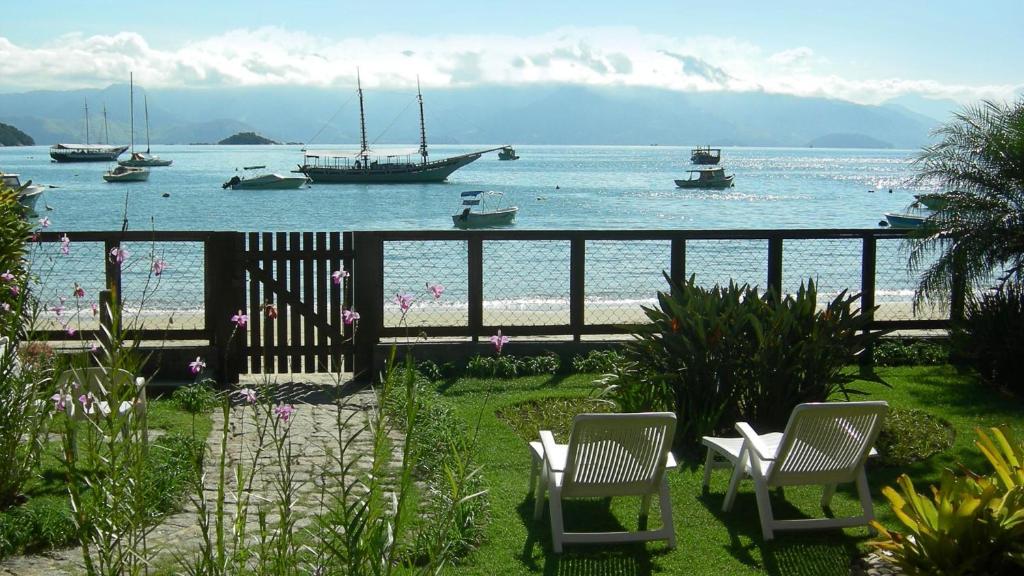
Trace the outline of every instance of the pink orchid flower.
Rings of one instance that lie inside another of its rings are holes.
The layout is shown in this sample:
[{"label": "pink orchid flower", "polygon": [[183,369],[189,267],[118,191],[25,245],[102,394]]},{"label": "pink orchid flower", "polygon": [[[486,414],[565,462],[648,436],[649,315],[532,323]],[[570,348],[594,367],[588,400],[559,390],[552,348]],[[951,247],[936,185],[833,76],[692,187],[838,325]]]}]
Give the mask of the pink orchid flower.
[{"label": "pink orchid flower", "polygon": [[120,247],[114,247],[109,252],[111,260],[119,265],[123,263],[130,255],[129,251],[127,249]]},{"label": "pink orchid flower", "polygon": [[99,351],[100,349],[98,344],[94,343],[90,345],[90,351],[91,353],[95,353]]},{"label": "pink orchid flower", "polygon": [[334,284],[336,285],[340,285],[343,279],[350,276],[349,272],[341,268],[341,269],[333,272],[331,276]]},{"label": "pink orchid flower", "polygon": [[12,295],[17,296],[20,294],[20,287],[16,285],[11,285],[9,289]]},{"label": "pink orchid flower", "polygon": [[65,234],[60,237],[61,245],[60,250],[63,255],[69,255],[70,247],[70,238]]},{"label": "pink orchid flower", "polygon": [[53,401],[55,410],[63,413],[66,409],[68,402],[72,401],[72,396],[69,394],[65,394],[58,392],[49,398]]},{"label": "pink orchid flower", "polygon": [[408,311],[412,304],[415,297],[411,294],[405,293],[400,293],[396,294],[393,300],[401,309],[404,312]]},{"label": "pink orchid flower", "polygon": [[58,304],[51,307],[51,311],[55,313],[55,315],[60,316],[61,316],[65,308],[62,304]]},{"label": "pink orchid flower", "polygon": [[1,303],[0,304],[0,310],[2,310],[5,312],[9,312],[11,311],[11,307],[9,303],[5,302]]},{"label": "pink orchid flower", "polygon": [[198,375],[202,370],[206,368],[206,364],[199,356],[192,362],[189,365],[190,370],[193,375]]},{"label": "pink orchid flower", "polygon": [[510,341],[510,338],[502,334],[500,328],[496,334],[489,339],[494,346],[498,354],[501,354],[504,345]]},{"label": "pink orchid flower", "polygon": [[231,321],[236,324],[237,328],[245,328],[247,325],[249,319],[248,315],[244,314],[240,309],[237,314],[236,314],[231,317]]},{"label": "pink orchid flower", "polygon": [[257,401],[257,393],[255,389],[249,388],[244,388],[237,391],[237,394],[245,401],[250,404],[255,404]]},{"label": "pink orchid flower", "polygon": [[428,289],[433,296],[435,300],[439,299],[445,290],[445,287],[441,284],[437,284],[429,285],[428,283]]},{"label": "pink orchid flower", "polygon": [[287,422],[292,415],[295,411],[294,405],[280,405],[275,407],[273,411],[281,420]]},{"label": "pink orchid flower", "polygon": [[74,327],[69,324],[64,327],[68,336],[73,336],[75,335],[77,331]]},{"label": "pink orchid flower", "polygon": [[163,272],[168,266],[167,262],[163,258],[158,258],[153,261],[151,269],[154,276],[161,276]]},{"label": "pink orchid flower", "polygon": [[350,325],[359,320],[360,316],[359,313],[352,310],[342,310],[342,318],[345,325]]},{"label": "pink orchid flower", "polygon": [[5,282],[10,282],[14,281],[15,277],[9,270],[8,270],[1,274],[0,275],[0,280],[2,280]]},{"label": "pink orchid flower", "polygon": [[48,228],[51,224],[51,220],[47,217],[43,217],[38,220],[38,222],[41,228]]},{"label": "pink orchid flower", "polygon": [[73,294],[75,298],[81,298],[85,297],[86,294],[84,290],[80,285],[76,283],[74,289]]},{"label": "pink orchid flower", "polygon": [[91,311],[93,316],[94,316],[98,315],[99,311],[98,306],[96,303],[92,303],[90,307],[91,307]]}]

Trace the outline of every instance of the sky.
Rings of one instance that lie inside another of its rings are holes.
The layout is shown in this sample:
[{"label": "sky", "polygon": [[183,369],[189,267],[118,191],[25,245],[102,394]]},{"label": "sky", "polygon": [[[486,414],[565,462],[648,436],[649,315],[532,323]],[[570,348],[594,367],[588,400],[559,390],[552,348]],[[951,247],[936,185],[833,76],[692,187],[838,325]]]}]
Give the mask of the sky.
[{"label": "sky", "polygon": [[717,2],[565,0],[494,2],[437,0],[370,2],[292,0],[288,2],[213,0],[163,2],[1,0],[4,14],[0,28],[0,92],[100,88],[125,81],[130,71],[147,88],[215,89],[222,86],[267,85],[346,87],[353,85],[357,67],[365,87],[409,88],[419,79],[427,88],[564,83],[600,86],[645,86],[677,90],[757,91],[837,98],[871,104],[910,94],[967,104],[981,98],[1009,100],[1024,92],[1024,0],[977,0],[972,3],[937,0],[773,0]]}]

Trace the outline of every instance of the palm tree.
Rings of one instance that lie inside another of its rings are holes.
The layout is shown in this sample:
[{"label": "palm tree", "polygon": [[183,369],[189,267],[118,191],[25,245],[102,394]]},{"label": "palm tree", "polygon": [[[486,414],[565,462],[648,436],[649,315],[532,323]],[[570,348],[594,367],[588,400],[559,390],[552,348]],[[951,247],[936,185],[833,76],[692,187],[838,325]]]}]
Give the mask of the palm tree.
[{"label": "palm tree", "polygon": [[991,287],[993,280],[1000,289],[1009,282],[1019,284],[1024,278],[1024,99],[1011,105],[985,101],[978,105],[965,107],[952,120],[932,133],[941,139],[938,143],[924,148],[915,161],[916,173],[913,182],[932,185],[947,190],[945,207],[931,214],[924,225],[909,236],[910,250],[909,266],[913,271],[928,266],[921,274],[915,296],[917,304],[929,299],[946,301],[960,285],[969,294],[979,287]]}]

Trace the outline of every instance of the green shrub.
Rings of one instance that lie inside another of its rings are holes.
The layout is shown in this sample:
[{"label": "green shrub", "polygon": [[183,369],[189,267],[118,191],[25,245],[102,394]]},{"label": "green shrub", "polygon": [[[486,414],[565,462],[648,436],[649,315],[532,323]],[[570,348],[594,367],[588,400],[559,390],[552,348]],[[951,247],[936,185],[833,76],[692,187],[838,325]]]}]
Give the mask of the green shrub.
[{"label": "green shrub", "polygon": [[506,354],[499,356],[474,356],[467,362],[466,375],[470,377],[481,378],[511,378],[519,376],[554,374],[560,370],[560,361],[558,356],[554,354],[543,354],[534,356],[520,357]]},{"label": "green shrub", "polygon": [[875,444],[879,453],[878,462],[888,466],[904,466],[926,459],[951,447],[955,441],[955,428],[947,421],[932,415],[922,410],[912,409],[890,408]]},{"label": "green shrub", "polygon": [[763,295],[749,285],[706,288],[698,286],[693,277],[681,283],[671,281],[672,291],[658,293],[659,308],[643,308],[651,323],[639,326],[634,341],[624,347],[626,362],[611,381],[610,394],[627,411],[671,408],[678,415],[677,442],[696,446],[701,436],[725,431],[741,420],[763,428],[783,428],[793,407],[803,402],[825,401],[838,392],[848,394],[846,385],[852,378],[841,371],[879,334],[863,332],[869,320],[854,307],[860,296],[841,293],[819,311],[814,281],[801,286],[797,293],[781,298],[771,292]]},{"label": "green shrub", "polygon": [[1017,284],[1006,284],[1000,290],[987,293],[966,303],[963,320],[953,322],[950,335],[953,348],[956,354],[974,366],[983,377],[997,384],[1014,388],[1017,393],[1024,392],[1024,378],[1020,377],[1019,368],[1024,352],[1024,286]]},{"label": "green shrub", "polygon": [[1024,571],[1024,445],[1016,444],[1003,430],[992,428],[990,436],[979,429],[975,444],[993,467],[993,472],[986,476],[968,471],[960,477],[948,469],[943,472],[939,487],[932,487],[931,498],[917,493],[911,479],[904,473],[897,481],[900,491],[885,486],[883,492],[906,533],[888,530],[876,521],[871,522],[881,537],[873,545],[889,554],[908,576],[943,574],[1016,575]]},{"label": "green shrub", "polygon": [[950,348],[948,340],[937,340],[902,338],[884,338],[875,343],[873,350],[873,361],[875,365],[884,366],[913,366],[946,364],[950,362]]},{"label": "green shrub", "polygon": [[0,559],[15,554],[28,553],[70,545],[75,542],[75,529],[74,521],[64,497],[49,496],[31,499],[23,505],[12,508],[0,514]]},{"label": "green shrub", "polygon": [[453,378],[458,374],[455,366],[452,362],[446,362],[439,364],[431,360],[425,360],[416,365],[417,371],[424,377],[432,381],[441,381]]},{"label": "green shrub", "polygon": [[621,364],[625,361],[622,354],[615,350],[591,350],[585,355],[576,355],[572,361],[572,366],[574,371],[580,373],[598,373],[602,374],[611,373]]}]

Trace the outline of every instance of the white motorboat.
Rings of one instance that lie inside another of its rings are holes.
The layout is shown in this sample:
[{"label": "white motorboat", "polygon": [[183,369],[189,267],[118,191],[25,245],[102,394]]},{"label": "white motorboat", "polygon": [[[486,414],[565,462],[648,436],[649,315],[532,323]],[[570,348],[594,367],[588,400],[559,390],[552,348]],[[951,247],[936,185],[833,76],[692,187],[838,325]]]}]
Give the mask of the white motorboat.
[{"label": "white motorboat", "polygon": [[[309,182],[309,178],[303,176],[289,177],[280,175],[276,173],[269,173],[248,177],[241,177],[236,175],[223,184],[221,188],[228,189],[277,190],[286,189],[296,189],[301,187]],[[244,167],[243,170],[253,170],[264,169],[266,166],[252,166],[248,167]]]},{"label": "white motorboat", "polygon": [[936,193],[926,193],[924,194],[919,194],[914,196],[916,203],[922,205],[931,210],[943,210],[947,204],[947,199],[944,194]]},{"label": "white motorboat", "polygon": [[0,181],[2,181],[3,185],[17,192],[18,201],[31,213],[35,212],[34,208],[39,197],[45,190],[46,186],[36,185],[32,184],[31,180],[22,185],[20,181],[19,174],[11,174],[0,172]]},{"label": "white motorboat", "polygon": [[695,189],[723,189],[728,188],[734,185],[734,174],[729,175],[725,175],[724,168],[718,167],[713,168],[705,168],[693,170],[689,170],[690,178],[686,179],[675,180],[676,186],[680,188]]},{"label": "white motorboat", "polygon": [[452,216],[454,226],[460,228],[480,228],[513,225],[516,219],[518,207],[514,206],[504,206],[503,193],[495,191],[483,191],[482,190],[461,192],[461,210]]},{"label": "white motorboat", "polygon": [[905,229],[912,229],[921,227],[925,222],[927,218],[926,216],[907,214],[885,213],[885,219],[892,228]]},{"label": "white motorboat", "polygon": [[140,182],[148,180],[149,174],[149,170],[145,168],[130,167],[124,166],[118,166],[103,174],[103,179],[109,182]]}]

